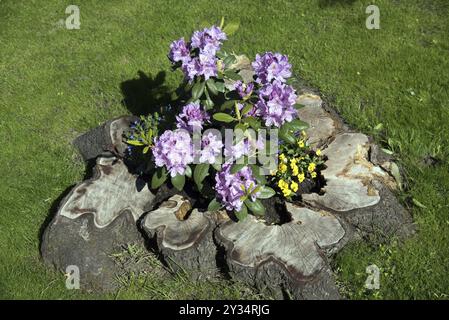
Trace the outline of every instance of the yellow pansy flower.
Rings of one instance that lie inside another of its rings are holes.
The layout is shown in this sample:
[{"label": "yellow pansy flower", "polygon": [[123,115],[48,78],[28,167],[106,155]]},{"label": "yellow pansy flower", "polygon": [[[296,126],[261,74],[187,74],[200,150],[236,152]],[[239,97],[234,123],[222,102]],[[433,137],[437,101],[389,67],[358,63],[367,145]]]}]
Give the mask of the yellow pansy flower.
[{"label": "yellow pansy flower", "polygon": [[299,140],[298,142],[298,146],[301,148],[304,148],[305,146],[305,144],[303,140]]},{"label": "yellow pansy flower", "polygon": [[282,162],[286,162],[286,156],[284,154],[280,154],[279,156],[279,160]]},{"label": "yellow pansy flower", "polygon": [[287,170],[287,165],[283,163],[281,163],[280,165],[279,163],[279,168],[278,168],[281,173],[285,173]]},{"label": "yellow pansy flower", "polygon": [[314,172],[316,167],[316,164],[312,162],[308,165],[308,171],[310,172]]},{"label": "yellow pansy flower", "polygon": [[305,177],[304,173],[301,173],[297,175],[298,180],[301,184],[305,179]]},{"label": "yellow pansy flower", "polygon": [[299,187],[299,185],[297,183],[293,181],[290,186],[290,187],[293,192],[297,192]]},{"label": "yellow pansy flower", "polygon": [[314,180],[317,176],[317,173],[316,172],[313,172],[312,171],[311,176]]},{"label": "yellow pansy flower", "polygon": [[320,149],[317,149],[316,151],[316,155],[319,156],[321,156],[322,153]]}]

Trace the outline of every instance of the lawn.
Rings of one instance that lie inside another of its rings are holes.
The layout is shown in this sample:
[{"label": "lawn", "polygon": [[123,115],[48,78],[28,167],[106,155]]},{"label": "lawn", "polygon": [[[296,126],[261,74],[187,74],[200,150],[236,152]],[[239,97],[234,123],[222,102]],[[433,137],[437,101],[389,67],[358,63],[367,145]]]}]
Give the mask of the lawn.
[{"label": "lawn", "polygon": [[[143,113],[152,105],[170,101],[167,93],[175,89],[182,75],[170,72],[166,55],[170,42],[202,26],[217,23],[222,16],[240,22],[240,30],[224,45],[227,50],[245,53],[252,58],[257,52],[278,51],[289,55],[295,74],[320,91],[352,127],[374,136],[380,144],[393,151],[404,173],[405,188],[398,196],[411,209],[419,231],[417,235],[403,243],[380,245],[361,243],[345,249],[338,257],[335,267],[342,290],[348,298],[387,299],[443,299],[449,297],[449,167],[448,160],[449,125],[449,4],[446,0],[362,0],[228,1],[224,2],[167,0],[102,1],[86,0],[68,1],[63,0],[27,1],[0,0],[0,185],[0,298],[50,299],[91,298],[258,298],[239,285],[222,282],[190,284],[183,279],[161,280],[156,277],[125,282],[118,293],[107,295],[91,294],[65,289],[63,275],[46,269],[39,259],[39,238],[42,225],[59,201],[62,193],[84,177],[85,167],[70,142],[78,135],[115,116],[130,113]],[[364,290],[365,268],[373,263],[381,268],[380,290]],[[81,26],[79,30],[66,30],[65,25],[65,7],[76,3],[80,9]],[[380,9],[380,30],[367,30],[365,7],[375,3]]]}]

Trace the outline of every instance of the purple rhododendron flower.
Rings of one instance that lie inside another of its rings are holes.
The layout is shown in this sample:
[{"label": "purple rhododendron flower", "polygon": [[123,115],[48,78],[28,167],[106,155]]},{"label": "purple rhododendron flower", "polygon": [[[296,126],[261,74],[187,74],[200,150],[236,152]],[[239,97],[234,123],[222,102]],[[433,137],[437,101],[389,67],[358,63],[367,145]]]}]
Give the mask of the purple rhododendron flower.
[{"label": "purple rhododendron flower", "polygon": [[235,161],[243,156],[251,156],[255,155],[257,150],[262,150],[264,147],[264,143],[261,138],[257,140],[248,138],[245,138],[233,146],[226,146],[224,150],[224,154],[227,159],[226,161],[227,163]]},{"label": "purple rhododendron flower", "polygon": [[234,91],[235,89],[242,99],[247,98],[253,91],[254,87],[254,83],[251,82],[247,84],[244,83],[240,80],[239,80],[235,82],[234,87]]},{"label": "purple rhododendron flower", "polygon": [[274,79],[283,82],[291,76],[291,65],[288,61],[288,57],[279,53],[266,52],[263,56],[257,54],[255,60],[252,64],[253,67],[257,76],[257,82],[263,84],[270,82]]},{"label": "purple rhododendron flower", "polygon": [[206,133],[208,134],[203,135],[202,140],[202,149],[200,155],[200,160],[199,158],[200,163],[205,163],[214,164],[219,156],[221,156],[223,146],[222,142],[217,135],[211,132]]},{"label": "purple rhododendron flower", "polygon": [[173,41],[170,45],[170,50],[168,56],[170,60],[174,63],[178,62],[187,63],[191,60],[189,46],[185,43],[184,38],[180,38],[179,40]]},{"label": "purple rhododendron flower", "polygon": [[226,35],[219,27],[213,26],[210,28],[206,28],[200,31],[195,31],[191,38],[191,47],[200,49],[200,53],[202,53],[213,57],[220,48],[222,43],[221,41],[227,39]]},{"label": "purple rhododendron flower", "polygon": [[[224,205],[226,209],[231,211],[233,210],[240,211],[244,202],[240,198],[246,194],[242,189],[252,191],[257,185],[252,173],[251,167],[245,167],[235,174],[230,174],[232,164],[224,164],[221,171],[217,173],[215,178],[216,182],[215,189],[217,193],[217,199]],[[258,193],[251,195],[251,200],[255,201],[257,197]]]},{"label": "purple rhododendron flower", "polygon": [[178,175],[184,175],[187,165],[193,162],[193,147],[192,140],[189,133],[185,130],[179,129],[174,131],[167,130],[155,140],[155,144],[152,150],[156,166],[161,167],[165,166],[172,177]]},{"label": "purple rhododendron flower", "polygon": [[290,122],[297,117],[297,111],[294,105],[295,105],[297,96],[293,87],[276,80],[275,81],[264,86],[259,92],[259,100],[255,105],[264,120],[266,125],[279,127],[286,122]]},{"label": "purple rhododendron flower", "polygon": [[178,128],[187,130],[192,133],[194,130],[201,130],[205,122],[210,120],[209,114],[201,108],[200,104],[197,102],[195,103],[191,103],[184,106],[181,113],[176,116],[177,124]]},{"label": "purple rhododendron flower", "polygon": [[213,76],[217,76],[217,67],[216,63],[217,61],[216,57],[200,54],[199,57],[196,57],[187,62],[182,64],[182,69],[186,77],[190,82],[193,81],[195,76],[199,76],[203,75],[206,80]]}]

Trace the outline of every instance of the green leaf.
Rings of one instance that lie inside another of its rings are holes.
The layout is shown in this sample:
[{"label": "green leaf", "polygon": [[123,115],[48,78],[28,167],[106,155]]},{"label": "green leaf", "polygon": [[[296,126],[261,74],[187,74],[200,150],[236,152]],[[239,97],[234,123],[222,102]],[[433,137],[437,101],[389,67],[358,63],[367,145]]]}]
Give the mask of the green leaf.
[{"label": "green leaf", "polygon": [[150,147],[151,146],[146,146],[143,150],[143,154],[145,154],[149,151]]},{"label": "green leaf", "polygon": [[271,188],[266,186],[262,186],[257,197],[261,199],[266,199],[270,198],[276,194],[275,190],[274,190]]},{"label": "green leaf", "polygon": [[279,138],[290,144],[295,144],[297,139],[289,132],[288,127],[289,126],[283,125],[279,131]]},{"label": "green leaf", "polygon": [[235,211],[235,214],[238,220],[241,221],[245,220],[248,214],[247,208],[245,204],[243,204],[241,210],[239,211]]},{"label": "green leaf", "polygon": [[206,81],[206,83],[207,87],[212,94],[214,95],[218,95],[218,90],[215,84],[215,81],[211,78]]},{"label": "green leaf", "polygon": [[206,163],[202,164],[200,164],[196,165],[193,175],[195,183],[196,183],[198,190],[202,191],[203,185],[202,183],[203,181],[209,173],[209,171],[210,165]]},{"label": "green leaf", "polygon": [[248,112],[252,110],[253,106],[254,105],[248,104],[246,104],[241,111],[241,114],[244,115],[248,113]]},{"label": "green leaf", "polygon": [[126,143],[130,145],[137,146],[143,146],[144,144],[145,143],[135,140],[127,140]]},{"label": "green leaf", "polygon": [[190,167],[191,166],[187,166],[185,171],[185,175],[190,178],[192,177],[192,171]]},{"label": "green leaf", "polygon": [[217,211],[218,210],[222,208],[222,204],[220,203],[214,198],[209,204],[207,210],[211,212]]},{"label": "green leaf", "polygon": [[205,82],[203,81],[199,81],[193,86],[192,91],[192,98],[195,100],[199,100],[203,93],[205,88]]},{"label": "green leaf", "polygon": [[185,184],[185,175],[177,175],[171,178],[171,182],[173,185],[178,191],[182,191]]},{"label": "green leaf", "polygon": [[243,80],[241,76],[237,73],[234,71],[230,69],[229,69],[224,72],[225,77],[229,78],[229,79],[237,81],[238,80]]},{"label": "green leaf", "polygon": [[256,130],[260,129],[261,125],[261,123],[259,119],[255,119],[257,118],[250,116],[252,117],[247,117],[243,119],[243,122],[248,123],[252,129]]},{"label": "green leaf", "polygon": [[239,28],[239,22],[230,22],[223,28],[223,32],[224,32],[229,36],[233,35]]},{"label": "green leaf", "polygon": [[415,198],[412,198],[412,201],[414,205],[418,207],[423,209],[427,209],[427,207],[420,202]]},{"label": "green leaf", "polygon": [[260,167],[256,165],[252,164],[254,165],[250,165],[253,175],[258,183],[263,184],[267,183],[266,177],[265,176],[260,174]]},{"label": "green leaf", "polygon": [[217,163],[215,163],[211,165],[213,166],[212,167],[217,171],[221,171],[222,167],[221,168],[221,164]]},{"label": "green leaf", "polygon": [[230,171],[231,174],[235,174],[239,172],[239,171],[247,165],[243,164],[233,164]]},{"label": "green leaf", "polygon": [[226,101],[222,104],[220,109],[222,110],[220,111],[223,111],[227,109],[231,109],[234,108],[236,100],[228,100]]},{"label": "green leaf", "polygon": [[244,201],[244,202],[250,211],[254,213],[255,215],[259,216],[263,216],[265,213],[265,208],[262,203],[258,200],[252,201],[249,199],[248,199]]},{"label": "green leaf", "polygon": [[227,68],[231,65],[236,62],[236,57],[233,55],[231,54],[229,55],[223,59],[223,63],[225,64],[225,68]]},{"label": "green leaf", "polygon": [[295,119],[288,123],[287,123],[290,128],[295,131],[301,131],[306,129],[309,128],[309,124],[303,121],[298,119]]},{"label": "green leaf", "polygon": [[294,107],[295,108],[298,110],[305,107],[305,105],[299,104],[295,104]]},{"label": "green leaf", "polygon": [[160,187],[166,180],[167,176],[167,172],[166,172],[165,168],[160,168],[153,174],[151,182],[151,189],[156,189]]},{"label": "green leaf", "polygon": [[229,123],[236,120],[235,118],[228,114],[224,113],[215,113],[213,116],[214,119],[218,121]]},{"label": "green leaf", "polygon": [[218,81],[216,83],[215,81],[215,86],[218,92],[220,92],[224,93],[225,91],[225,87],[224,82]]}]

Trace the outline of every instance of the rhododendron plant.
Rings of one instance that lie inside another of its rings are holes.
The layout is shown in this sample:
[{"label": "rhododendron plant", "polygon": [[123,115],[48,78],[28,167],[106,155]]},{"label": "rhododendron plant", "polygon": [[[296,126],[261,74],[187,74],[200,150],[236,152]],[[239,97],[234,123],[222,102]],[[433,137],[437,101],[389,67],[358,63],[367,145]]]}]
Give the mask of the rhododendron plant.
[{"label": "rhododendron plant", "polygon": [[[151,187],[155,190],[169,179],[172,185],[180,191],[184,188],[187,179],[191,179],[201,195],[206,182],[216,195],[210,199],[209,210],[225,209],[233,212],[238,219],[244,219],[248,212],[260,216],[266,212],[261,200],[271,197],[281,190],[285,194],[285,186],[277,180],[264,176],[278,169],[278,136],[287,145],[297,143],[296,134],[308,126],[298,118],[295,89],[287,83],[292,74],[292,67],[286,55],[270,52],[257,54],[253,63],[246,56],[231,54],[223,50],[224,41],[237,30],[238,25],[232,22],[223,28],[223,24],[193,32],[189,40],[183,38],[173,41],[170,45],[168,56],[174,70],[180,69],[184,75],[186,95],[180,98],[179,111],[174,124],[168,124],[169,128],[154,139],[151,149],[156,170],[152,176]],[[264,133],[271,132],[267,138]]]}]

